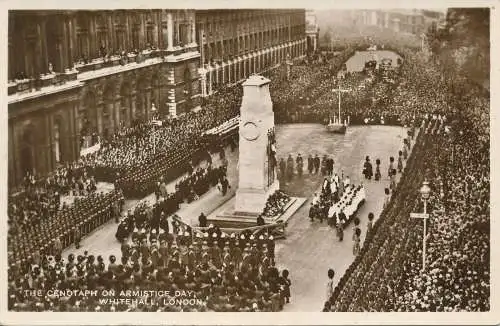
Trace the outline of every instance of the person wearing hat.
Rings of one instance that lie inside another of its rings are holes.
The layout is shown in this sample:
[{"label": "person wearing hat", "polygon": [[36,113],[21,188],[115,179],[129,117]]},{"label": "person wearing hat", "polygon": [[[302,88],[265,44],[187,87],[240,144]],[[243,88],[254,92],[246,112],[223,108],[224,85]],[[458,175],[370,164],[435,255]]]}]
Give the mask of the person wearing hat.
[{"label": "person wearing hat", "polygon": [[200,228],[201,227],[206,227],[207,225],[207,220],[206,216],[202,213],[201,213],[198,218]]},{"label": "person wearing hat", "polygon": [[296,165],[298,176],[301,177],[303,173],[303,168],[304,162],[303,164],[303,159],[300,153],[298,153],[296,160]]},{"label": "person wearing hat", "polygon": [[[108,270],[110,272],[111,272],[116,275],[116,273],[118,266],[116,263],[116,257],[114,255],[110,255],[109,259]],[[79,255],[78,259],[80,257]]]},{"label": "person wearing hat", "polygon": [[76,250],[80,248],[81,237],[81,233],[78,227],[73,227],[72,229],[73,233],[73,237]]},{"label": "person wearing hat", "polygon": [[371,179],[373,175],[373,170],[372,165],[370,161],[370,157],[368,156],[366,156],[363,170],[363,174],[367,180],[371,180]]}]

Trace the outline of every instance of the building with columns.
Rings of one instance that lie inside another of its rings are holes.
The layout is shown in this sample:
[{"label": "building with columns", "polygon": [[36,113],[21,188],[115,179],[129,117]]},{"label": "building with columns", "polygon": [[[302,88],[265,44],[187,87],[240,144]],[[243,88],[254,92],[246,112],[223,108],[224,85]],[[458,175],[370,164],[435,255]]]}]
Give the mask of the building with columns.
[{"label": "building with columns", "polygon": [[157,10],[60,10],[8,11],[8,134],[9,186],[17,185],[27,172],[45,175],[56,168],[58,164],[75,160],[85,146],[82,137],[91,134],[110,136],[124,126],[129,126],[138,121],[151,119],[153,105],[161,114],[175,116],[199,106],[201,97],[209,95],[222,85],[241,81],[251,74],[263,71],[284,61],[288,54],[293,58],[302,56],[306,50],[305,25],[305,11],[297,9],[289,10]]},{"label": "building with columns", "polygon": [[319,39],[319,34],[320,30],[316,15],[315,16],[314,10],[306,10],[306,26],[307,48],[307,52],[314,52],[318,49]]},{"label": "building with columns", "polygon": [[303,57],[306,51],[305,24],[305,9],[275,9],[271,10],[257,9],[255,10],[196,10],[197,40],[199,44],[203,64],[199,71],[200,75],[201,93],[204,96],[213,92],[222,85],[240,82],[252,74],[267,70],[286,60],[287,56],[294,58]]}]

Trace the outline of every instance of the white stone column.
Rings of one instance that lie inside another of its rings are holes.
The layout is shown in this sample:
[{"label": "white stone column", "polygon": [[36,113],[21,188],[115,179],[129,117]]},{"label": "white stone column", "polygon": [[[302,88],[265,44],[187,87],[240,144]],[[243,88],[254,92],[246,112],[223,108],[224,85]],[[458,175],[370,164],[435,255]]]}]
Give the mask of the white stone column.
[{"label": "white stone column", "polygon": [[222,85],[226,84],[226,82],[225,78],[227,77],[225,71],[225,67],[226,69],[227,64],[223,61],[221,65],[222,79],[221,77],[222,81]]},{"label": "white stone column", "polygon": [[167,40],[168,44],[167,47],[167,51],[173,51],[173,24],[172,13],[168,12],[167,15]]},{"label": "white stone column", "polygon": [[207,85],[206,80],[207,70],[202,67],[198,69],[198,72],[200,76],[200,81],[201,95],[202,97],[206,97],[207,95]]},{"label": "white stone column", "polygon": [[213,81],[213,68],[210,64],[208,70],[208,95],[211,95],[213,91],[212,85]]},{"label": "white stone column", "polygon": [[193,47],[197,47],[196,38],[196,25],[194,19],[192,19],[190,24],[191,30],[191,41],[190,46]]}]

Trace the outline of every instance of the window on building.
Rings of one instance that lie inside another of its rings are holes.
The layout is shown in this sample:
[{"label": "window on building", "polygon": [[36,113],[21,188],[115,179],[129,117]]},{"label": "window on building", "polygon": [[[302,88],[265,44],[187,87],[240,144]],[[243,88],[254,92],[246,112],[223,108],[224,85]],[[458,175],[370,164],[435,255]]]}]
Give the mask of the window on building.
[{"label": "window on building", "polygon": [[146,39],[147,43],[151,46],[157,46],[154,43],[154,31],[153,26],[152,24],[148,24],[147,29],[146,35]]},{"label": "window on building", "polygon": [[120,52],[126,50],[125,43],[125,35],[124,31],[120,28],[116,30],[116,44],[117,48]]},{"label": "window on building", "polygon": [[140,41],[139,30],[139,26],[137,25],[133,27],[132,34],[132,44],[133,50],[139,50],[140,48]]}]

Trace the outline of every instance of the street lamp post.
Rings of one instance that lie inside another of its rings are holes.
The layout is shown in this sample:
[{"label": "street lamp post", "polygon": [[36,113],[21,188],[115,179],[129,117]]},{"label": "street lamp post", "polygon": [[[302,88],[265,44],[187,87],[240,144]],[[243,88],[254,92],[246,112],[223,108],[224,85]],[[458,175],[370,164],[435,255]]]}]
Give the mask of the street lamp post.
[{"label": "street lamp post", "polygon": [[427,226],[427,219],[429,218],[429,214],[427,212],[427,203],[430,196],[431,189],[430,189],[428,181],[424,181],[422,186],[419,191],[421,195],[421,197],[424,203],[424,212],[422,213],[412,213],[411,212],[410,217],[415,218],[419,218],[423,219],[424,223],[423,232],[423,240],[422,261],[422,271],[425,271],[426,263],[426,240],[427,234],[426,230]]}]

